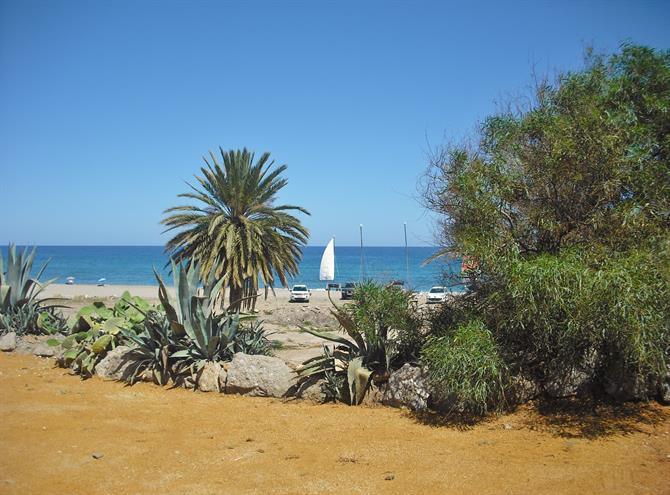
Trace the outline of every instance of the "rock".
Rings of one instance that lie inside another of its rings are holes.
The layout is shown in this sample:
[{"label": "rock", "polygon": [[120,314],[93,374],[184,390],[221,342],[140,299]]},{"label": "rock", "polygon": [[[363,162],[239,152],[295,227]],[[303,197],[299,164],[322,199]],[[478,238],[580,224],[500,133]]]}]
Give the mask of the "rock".
[{"label": "rock", "polygon": [[17,345],[16,332],[10,332],[0,337],[0,351],[9,352],[14,351]]},{"label": "rock", "polygon": [[386,384],[380,385],[382,386],[377,386],[373,383],[371,383],[366,392],[361,402],[361,405],[372,406],[381,404],[383,401],[384,393],[386,389]]},{"label": "rock", "polygon": [[551,398],[564,398],[574,396],[583,391],[589,385],[590,377],[587,373],[582,371],[573,369],[561,376],[550,376],[545,382],[543,388],[544,392]]},{"label": "rock", "polygon": [[540,386],[534,381],[519,375],[512,377],[509,390],[510,394],[510,401],[514,404],[523,404],[538,397],[541,392]]},{"label": "rock", "polygon": [[325,395],[322,389],[322,385],[325,383],[325,379],[320,379],[316,380],[310,380],[300,386],[296,391],[294,395],[298,398],[318,403],[323,403],[325,400]]},{"label": "rock", "polygon": [[638,376],[626,376],[628,377],[623,377],[619,380],[614,380],[610,378],[605,378],[604,389],[605,393],[618,401],[634,401],[644,399],[647,394],[647,384],[645,380]]},{"label": "rock", "polygon": [[226,379],[226,372],[220,363],[216,362],[209,362],[208,360],[205,364],[199,374],[197,381],[197,389],[203,392],[220,392],[225,389]]},{"label": "rock", "polygon": [[42,342],[38,342],[40,343],[35,344],[32,349],[32,353],[36,356],[45,357],[53,357],[56,352],[54,347],[50,346]]},{"label": "rock", "polygon": [[91,455],[93,458],[98,460],[103,458],[104,456],[104,454],[99,452],[93,452]]},{"label": "rock", "polygon": [[670,405],[670,383],[666,382],[661,385],[658,396],[658,400],[661,404],[666,405]]},{"label": "rock", "polygon": [[412,366],[407,363],[397,370],[391,373],[384,392],[382,400],[383,404],[395,407],[407,407],[416,411],[422,411],[427,409],[430,395],[430,388],[427,377],[421,368]]},{"label": "rock", "polygon": [[295,375],[282,359],[274,357],[257,355],[248,355],[241,353],[235,353],[228,369],[226,383],[225,392],[230,394],[235,393],[252,396],[284,397],[294,383]]},{"label": "rock", "polygon": [[148,368],[146,368],[141,372],[139,376],[139,380],[143,382],[153,383],[155,380],[154,375],[152,370]]},{"label": "rock", "polygon": [[95,366],[95,374],[103,378],[118,380],[125,380],[131,373],[130,366],[133,361],[126,356],[131,347],[123,346],[118,346],[107,353],[105,357]]}]

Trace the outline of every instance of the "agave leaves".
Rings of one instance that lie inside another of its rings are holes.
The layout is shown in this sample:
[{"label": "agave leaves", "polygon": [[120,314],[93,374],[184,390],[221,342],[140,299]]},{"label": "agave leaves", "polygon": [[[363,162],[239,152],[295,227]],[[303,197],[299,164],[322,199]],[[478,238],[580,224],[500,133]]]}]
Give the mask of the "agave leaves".
[{"label": "agave leaves", "polygon": [[224,280],[206,282],[203,288],[199,288],[199,273],[197,265],[193,264],[186,269],[182,264],[177,264],[171,261],[174,282],[175,296],[170,295],[160,275],[155,270],[154,272],[159,285],[159,298],[174,332],[177,337],[187,335],[190,339],[204,342],[202,334],[207,332],[207,328],[211,328],[212,323],[215,319],[214,314],[215,305]]},{"label": "agave leaves", "polygon": [[[266,342],[265,333],[258,329],[242,329],[239,323],[256,318],[252,315],[242,315],[238,313],[229,313],[226,308],[216,312],[216,306],[224,279],[206,281],[203,287],[198,286],[199,279],[198,266],[192,263],[186,268],[181,264],[177,264],[172,261],[175,295],[171,296],[159,274],[155,273],[159,284],[159,298],[166,313],[173,335],[180,344],[178,349],[169,356],[174,360],[177,374],[189,375],[194,379],[207,361],[221,361],[230,360],[235,352],[242,350],[260,351],[265,350],[261,344]],[[243,348],[246,343],[250,345],[249,349]]]},{"label": "agave leaves", "polygon": [[48,262],[39,269],[35,277],[31,276],[36,251],[36,247],[29,251],[27,247],[21,252],[17,252],[15,244],[10,244],[8,248],[7,266],[5,270],[3,257],[0,252],[0,328],[8,328],[11,324],[20,326],[14,329],[19,333],[40,330],[36,322],[40,312],[60,307],[57,303],[60,299],[39,297],[45,287],[52,283],[55,279],[42,283],[39,280],[47,266]]},{"label": "agave leaves", "polygon": [[301,383],[317,376],[330,380],[330,388],[338,381],[333,379],[334,374],[346,379],[347,387],[345,393],[332,394],[336,399],[348,394],[348,401],[351,405],[358,404],[362,401],[372,378],[377,382],[384,381],[388,376],[391,364],[398,354],[398,342],[391,336],[395,334],[383,317],[378,317],[377,313],[384,315],[386,306],[379,304],[365,306],[362,301],[376,295],[381,290],[386,290],[367,283],[355,296],[356,300],[354,305],[346,306],[338,306],[328,294],[333,308],[331,312],[346,335],[344,336],[301,327],[303,331],[334,343],[332,350],[326,346],[322,355],[304,362],[299,372]]},{"label": "agave leaves", "polygon": [[348,398],[350,406],[359,404],[365,396],[373,370],[367,367],[365,363],[365,353],[367,349],[366,343],[363,341],[361,346],[343,337],[325,332],[321,332],[302,327],[302,330],[316,336],[338,344],[331,350],[325,345],[323,355],[305,361],[298,371],[301,380],[306,380],[312,377],[329,373],[346,374],[348,386]]},{"label": "agave leaves", "polygon": [[169,321],[154,311],[146,315],[144,330],[138,334],[126,330],[122,330],[123,335],[128,343],[134,345],[128,356],[131,362],[129,375],[126,379],[131,385],[137,382],[145,371],[150,371],[154,381],[161,385],[166,385],[171,375],[170,359],[174,349],[179,345],[174,336]]}]

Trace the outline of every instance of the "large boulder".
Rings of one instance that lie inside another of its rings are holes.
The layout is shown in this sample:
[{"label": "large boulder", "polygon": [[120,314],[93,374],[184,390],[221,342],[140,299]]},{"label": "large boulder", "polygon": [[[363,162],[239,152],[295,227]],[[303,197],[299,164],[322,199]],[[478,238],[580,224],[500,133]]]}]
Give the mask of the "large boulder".
[{"label": "large boulder", "polygon": [[10,332],[0,337],[0,351],[6,352],[10,352],[15,350],[17,345],[17,340],[15,332]]},{"label": "large boulder", "polygon": [[390,375],[388,382],[385,388],[382,400],[383,404],[395,407],[406,407],[416,411],[422,411],[427,409],[430,396],[430,388],[428,380],[423,370],[419,367],[413,366],[407,363]]},{"label": "large boulder", "polygon": [[257,355],[249,355],[237,352],[228,366],[227,373],[225,392],[231,394],[235,393],[252,396],[284,397],[294,384],[295,374],[286,364],[283,360],[274,357]]},{"label": "large boulder", "polygon": [[197,380],[197,389],[203,392],[222,392],[225,388],[227,372],[220,363],[208,361],[200,371]]},{"label": "large boulder", "polygon": [[95,367],[95,374],[103,378],[118,380],[124,380],[129,377],[132,371],[130,367],[133,362],[128,353],[131,349],[130,347],[121,345],[109,351],[106,355]]}]

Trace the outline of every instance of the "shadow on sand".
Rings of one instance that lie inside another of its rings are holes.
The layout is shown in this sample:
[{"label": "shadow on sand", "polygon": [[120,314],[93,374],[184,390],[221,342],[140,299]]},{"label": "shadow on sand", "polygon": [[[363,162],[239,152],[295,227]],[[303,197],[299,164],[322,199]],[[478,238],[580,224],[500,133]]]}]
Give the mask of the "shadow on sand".
[{"label": "shadow on sand", "polygon": [[441,414],[433,411],[407,413],[409,417],[421,424],[434,427],[445,427],[464,431],[476,426],[505,420],[507,414],[514,414],[513,421],[517,427],[547,433],[564,438],[596,439],[621,434],[628,434],[646,431],[647,427],[655,425],[670,418],[670,408],[664,408],[655,402],[623,403],[616,403],[593,399],[556,399],[554,400],[538,400],[520,407],[514,412],[510,411],[500,414],[489,414],[485,416],[477,416],[458,414]]}]

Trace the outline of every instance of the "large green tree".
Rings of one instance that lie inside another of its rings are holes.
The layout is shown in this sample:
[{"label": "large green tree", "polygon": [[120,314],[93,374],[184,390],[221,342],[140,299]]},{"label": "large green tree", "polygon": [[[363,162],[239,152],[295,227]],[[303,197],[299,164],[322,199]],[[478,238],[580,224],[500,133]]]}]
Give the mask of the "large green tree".
[{"label": "large green tree", "polygon": [[449,334],[475,320],[484,322],[513,373],[527,373],[541,381],[569,380],[578,373],[589,375],[595,385],[625,397],[652,395],[661,387],[670,359],[670,64],[670,52],[626,44],[613,56],[588,55],[584,70],[563,74],[554,81],[541,81],[526,106],[511,107],[486,118],[473,142],[436,149],[426,182],[427,204],[440,214],[443,252],[470,257],[478,263],[470,278],[471,292],[441,317],[438,330]]},{"label": "large green tree", "polygon": [[200,174],[195,176],[199,186],[189,185],[192,190],[178,196],[194,200],[196,204],[175,206],[164,211],[168,215],[162,222],[169,231],[178,231],[167,244],[166,248],[175,260],[199,264],[202,279],[223,278],[229,291],[229,299],[232,309],[253,305],[261,280],[266,289],[275,287],[277,277],[282,285],[287,286],[287,277],[297,275],[302,247],[308,239],[309,232],[292,212],[310,213],[302,207],[291,205],[275,205],[278,193],[288,182],[282,175],[287,165],[275,166],[268,153],[263,153],[256,161],[254,154],[246,149],[225,151],[220,148],[220,159],[211,151]]}]

